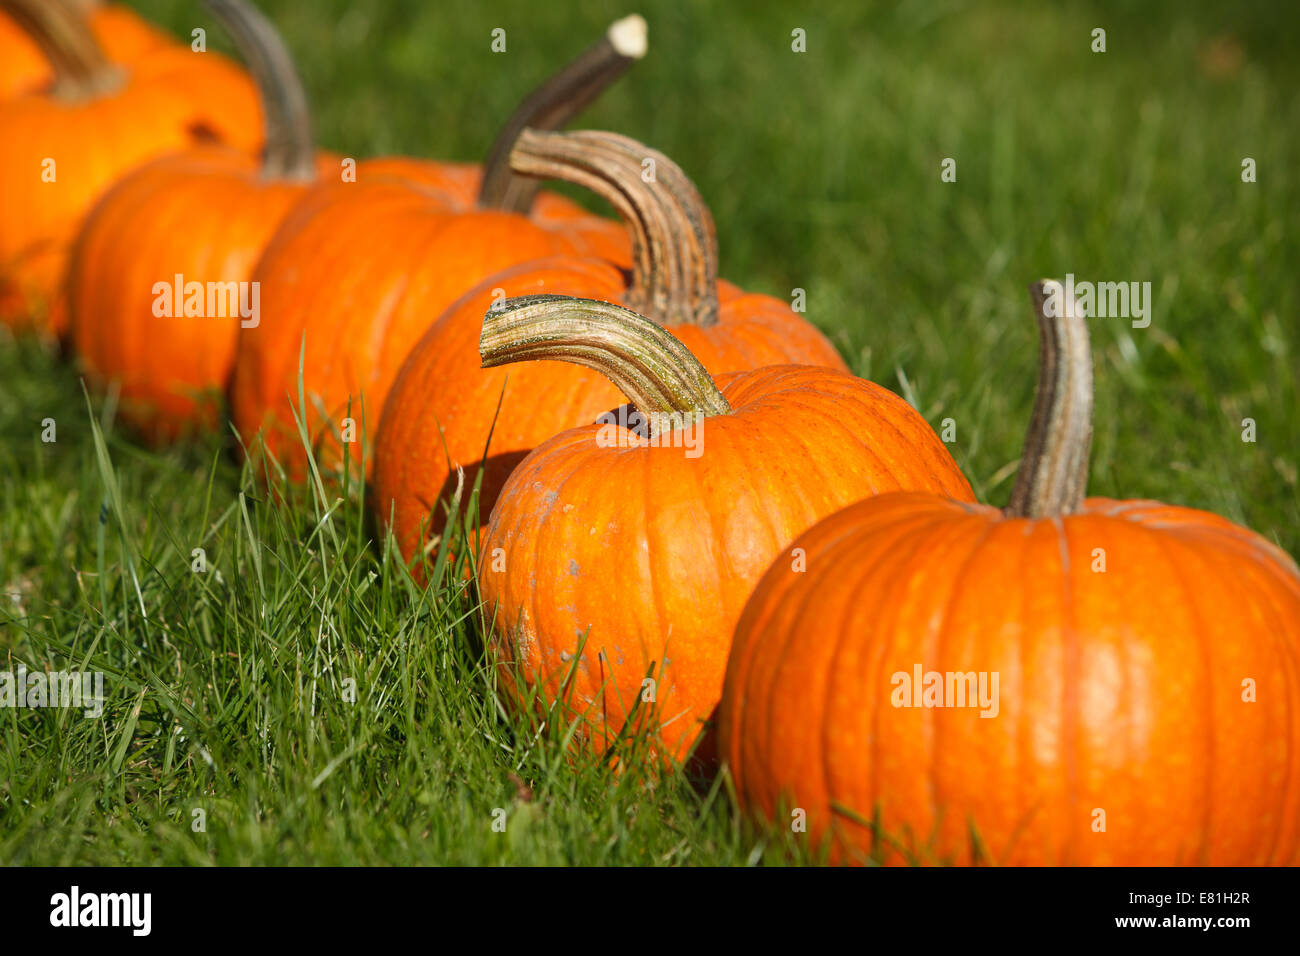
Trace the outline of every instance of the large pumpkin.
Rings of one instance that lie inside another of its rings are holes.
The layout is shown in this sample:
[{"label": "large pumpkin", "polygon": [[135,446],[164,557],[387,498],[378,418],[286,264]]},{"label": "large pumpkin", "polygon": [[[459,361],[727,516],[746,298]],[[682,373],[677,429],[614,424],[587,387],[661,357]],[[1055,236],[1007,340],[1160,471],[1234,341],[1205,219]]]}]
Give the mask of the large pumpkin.
[{"label": "large pumpkin", "polygon": [[[172,43],[171,37],[136,14],[129,8],[117,3],[102,4],[80,0],[73,0],[74,4],[88,20],[90,29],[108,61],[119,63],[127,63]],[[39,44],[24,30],[20,22],[0,11],[0,98],[46,90],[55,81],[55,73]],[[70,0],[47,0],[52,3]]]},{"label": "large pumpkin", "polygon": [[260,291],[248,284],[254,263],[280,220],[327,166],[338,176],[338,162],[316,158],[305,95],[290,57],[273,26],[245,0],[208,0],[208,7],[222,19],[257,80],[264,109],[267,148],[261,161],[240,150],[211,144],[156,160],[121,179],[91,211],[74,247],[69,270],[70,333],[82,367],[94,383],[116,382],[120,388],[122,418],[154,441],[172,438],[184,431],[215,426],[241,328],[260,324]]},{"label": "large pumpkin", "polygon": [[[717,277],[717,246],[711,214],[691,182],[670,158],[626,137],[604,132],[526,133],[520,137],[513,154],[515,170],[584,184],[619,210],[631,234],[634,268],[631,276],[596,259],[567,257],[526,264],[486,280],[442,316],[411,351],[390,394],[376,440],[375,492],[370,497],[382,528],[391,525],[402,553],[415,560],[441,530],[440,505],[461,467],[471,485],[481,480],[479,507],[484,521],[511,469],[538,443],[566,428],[588,423],[621,400],[618,392],[597,372],[557,362],[532,362],[516,369],[480,369],[478,345],[484,311],[502,297],[551,292],[624,303],[672,331],[710,372],[717,373],[788,363],[819,365],[848,371],[831,343],[785,303],[770,296],[746,293]],[[651,161],[655,177],[642,176]]]},{"label": "large pumpkin", "polygon": [[121,174],[158,156],[213,139],[247,151],[257,148],[262,134],[256,88],[243,71],[216,53],[194,53],[187,47],[169,46],[124,66],[107,63],[82,19],[62,0],[0,0],[0,7],[28,26],[56,69],[58,78],[52,91],[0,101],[0,279],[0,319],[11,326],[40,324],[59,334],[67,323],[61,289],[69,247],[86,211]]},{"label": "large pumpkin", "polygon": [[478,560],[478,581],[495,653],[550,704],[562,702],[561,726],[577,716],[587,740],[603,749],[616,739],[634,711],[658,724],[656,749],[665,756],[684,757],[719,699],[732,629],[750,590],[773,559],[806,527],[861,496],[902,488],[932,491],[970,500],[971,490],[942,443],[912,406],[885,389],[835,368],[777,365],[712,378],[683,344],[660,326],[613,303],[544,295],[509,300],[483,323],[481,350],[485,366],[540,359],[581,364],[607,375],[635,407],[635,418],[626,406],[610,421],[568,430],[540,444],[507,479],[489,521]]},{"label": "large pumpkin", "polygon": [[1091,865],[1254,865],[1300,863],[1300,575],[1285,553],[1252,532],[1210,513],[1148,501],[1084,500],[1093,397],[1087,329],[1056,283],[1034,286],[1044,338],[1038,399],[1017,483],[1006,511],[919,493],[886,494],[833,514],[793,542],[803,553],[807,571],[793,574],[786,556],[773,563],[750,600],[736,630],[721,711],[721,743],[742,808],[786,826],[802,810],[811,841],[829,841],[837,859],[855,861]]},{"label": "large pumpkin", "polygon": [[262,293],[263,322],[241,336],[231,388],[232,418],[248,445],[260,428],[265,449],[295,475],[302,475],[305,458],[294,413],[298,402],[300,358],[307,427],[327,469],[335,469],[344,451],[370,465],[368,450],[388,389],[407,352],[435,317],[478,281],[516,263],[555,254],[588,253],[628,262],[628,241],[618,225],[559,197],[537,196],[529,183],[509,170],[507,143],[528,124],[563,125],[645,51],[644,21],[635,16],[617,22],[598,43],[526,99],[508,122],[483,171],[460,165],[385,158],[358,165],[356,182],[320,186],[283,222],[254,271]]}]

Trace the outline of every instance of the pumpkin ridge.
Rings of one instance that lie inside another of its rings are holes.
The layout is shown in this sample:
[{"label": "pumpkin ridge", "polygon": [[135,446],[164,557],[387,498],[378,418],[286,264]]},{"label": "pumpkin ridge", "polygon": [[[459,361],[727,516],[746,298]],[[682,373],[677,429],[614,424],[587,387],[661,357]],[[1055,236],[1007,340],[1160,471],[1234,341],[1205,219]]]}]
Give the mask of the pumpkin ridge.
[{"label": "pumpkin ridge", "polygon": [[[1016,764],[1015,773],[1017,805],[1029,806],[1030,796],[1024,783],[1029,772],[1035,762],[1032,757],[1032,730],[1028,726],[1029,722],[1023,715],[1017,720],[1015,755]],[[1027,668],[1026,662],[1031,660],[1027,643],[1028,628],[1020,627],[1015,648],[1022,681]],[[1033,567],[1029,562],[1034,549],[1033,539],[1030,534],[1025,534],[1021,545],[1019,562],[1020,566]],[[1019,591],[1019,612],[1017,620],[1024,621],[1030,618],[1030,590],[1022,587]]]},{"label": "pumpkin ridge", "polygon": [[[112,281],[119,288],[130,282],[130,272],[134,266],[145,261],[158,262],[166,258],[161,254],[174,240],[177,222],[182,219],[175,205],[168,201],[160,227],[145,231],[131,252],[128,261],[115,270]],[[82,327],[96,327],[111,345],[109,349],[110,358],[107,368],[121,370],[139,367],[135,356],[153,351],[143,336],[144,329],[137,324],[129,322],[110,326],[91,317],[81,323]],[[125,221],[121,225],[121,232],[116,232],[116,226],[110,226],[109,236],[128,234],[131,216],[143,203],[154,201],[168,189],[169,184],[159,180],[156,187],[149,190],[123,210]],[[183,302],[173,304],[179,306],[180,321],[185,321]],[[172,276],[159,276],[158,281],[174,281]],[[130,301],[114,295],[113,302]],[[93,296],[96,291],[92,288],[87,291]],[[130,387],[123,381],[124,388]]]},{"label": "pumpkin ridge", "polygon": [[[990,537],[994,534],[997,526],[993,521],[983,520],[978,532],[970,542],[951,576],[952,584],[945,599],[933,617],[929,635],[919,640],[921,648],[932,642],[936,645],[935,653],[942,647],[943,635],[951,626],[955,608],[961,603],[965,588],[969,586],[969,570],[982,557],[980,553]],[[929,772],[925,775],[930,795],[930,815],[934,826],[942,826],[943,814],[947,808],[940,802],[939,779],[935,762],[939,754],[938,743],[938,708],[926,708],[925,720],[930,723],[929,734],[932,749]],[[896,626],[890,629],[891,638],[886,650],[886,656],[893,645],[898,630]],[[900,612],[895,614],[893,620],[897,621]]]},{"label": "pumpkin ridge", "polygon": [[[882,431],[891,431],[896,439],[902,441],[906,439],[901,430],[877,412],[874,407],[867,408],[853,407],[855,417],[860,415],[869,419],[857,421],[858,428],[846,425],[840,415],[818,410],[814,404],[803,401],[805,394],[800,390],[792,390],[782,395],[786,404],[797,404],[810,414],[819,416],[831,432],[838,432],[851,442],[859,440],[858,435],[878,434]],[[881,487],[877,477],[893,482],[898,487],[903,487],[895,475],[895,460],[887,460],[879,449],[880,442],[863,442],[864,446],[876,464],[877,475],[873,477],[870,491],[874,493],[890,489]],[[789,436],[791,445],[796,446],[816,464],[823,479],[831,477],[820,470],[821,456],[814,455],[814,450],[805,443],[801,437],[796,438],[787,427],[782,430]]]},{"label": "pumpkin ridge", "polygon": [[[837,828],[838,824],[832,796],[835,792],[831,777],[831,761],[821,760],[817,768],[822,784],[821,793],[817,795],[815,811],[827,821],[823,831],[827,837]],[[784,604],[776,610],[799,617],[806,615],[816,599],[818,617],[823,613],[827,602],[834,600],[834,587],[829,595],[817,593],[817,589],[812,589],[794,606],[787,609]],[[837,642],[818,668],[804,679],[820,678],[819,683],[823,688],[831,683],[837,670],[836,665],[842,645]],[[819,729],[824,740],[832,730],[830,715],[822,701],[825,696],[813,695],[820,710],[808,713],[806,717],[810,727]],[[766,714],[766,739],[770,741],[777,737],[774,727],[782,715],[773,709]],[[776,665],[772,668],[769,688],[782,680],[782,662],[785,656],[784,652],[776,657]],[[853,563],[854,573],[861,576],[864,569],[862,565]],[[845,613],[851,612],[851,604],[846,603]],[[815,808],[807,806],[806,811],[812,813]],[[786,647],[792,638],[786,635]],[[788,553],[788,543],[784,550]]]},{"label": "pumpkin ridge", "polygon": [[[531,547],[532,555],[528,567],[535,568],[541,566],[543,553],[550,545],[550,537],[542,531],[543,520],[568,484],[578,478],[584,469],[580,464],[566,471],[557,487],[547,489],[546,497],[550,497],[550,504],[546,513],[530,509],[525,513],[525,520],[520,537]],[[519,603],[521,607],[531,607],[529,642],[535,649],[536,661],[530,659],[532,655],[518,658],[517,662],[525,671],[536,670],[544,685],[553,681],[547,671],[547,655],[540,642],[540,635],[543,624],[549,617],[548,612],[554,605],[545,601],[541,588],[549,583],[533,588],[527,600]],[[547,443],[532,452],[518,470],[526,478],[540,473],[542,465],[552,456],[563,455],[567,448],[567,442],[558,441]],[[577,655],[578,663],[570,680],[576,682],[570,691],[561,684],[556,686],[557,694],[579,694],[589,675],[584,673],[582,664],[591,645],[589,638],[580,642]],[[529,490],[529,498],[535,497],[531,485],[546,488],[535,478],[523,487]],[[497,522],[495,509],[491,521]],[[513,544],[519,548],[518,536]]]},{"label": "pumpkin ridge", "polygon": [[[1257,553],[1245,552],[1251,558],[1246,567],[1255,607],[1272,622],[1268,632],[1275,635],[1272,656],[1288,665],[1289,679],[1283,681],[1287,733],[1285,754],[1283,758],[1284,792],[1283,805],[1300,806],[1300,781],[1294,771],[1297,746],[1296,691],[1300,686],[1300,662],[1293,645],[1284,639],[1287,632],[1300,636],[1300,627],[1290,621],[1279,606],[1274,589],[1280,585],[1285,591],[1300,592],[1295,580],[1279,572],[1279,563],[1265,560]],[[1177,537],[1180,545],[1189,553],[1218,572],[1215,579],[1222,580],[1241,576],[1242,572],[1229,564],[1219,550],[1209,546],[1210,541],[1189,534]],[[1292,849],[1290,853],[1285,850],[1285,828],[1291,816],[1284,811],[1278,814],[1277,826],[1272,837],[1265,845],[1269,850],[1267,865],[1277,865],[1295,860],[1297,840],[1294,830],[1290,842]],[[1213,535],[1227,534],[1227,529],[1212,528]],[[1229,573],[1222,573],[1225,566]]]},{"label": "pumpkin ridge", "polygon": [[[1074,820],[1079,805],[1080,773],[1080,744],[1077,730],[1080,714],[1080,704],[1076,677],[1080,666],[1080,654],[1077,614],[1072,586],[1069,542],[1062,515],[1052,514],[1047,517],[1055,533],[1055,541],[1061,562],[1060,586],[1062,591],[1061,616],[1062,657],[1061,752],[1064,756],[1060,766],[1064,776],[1065,815],[1068,820]],[[1073,827],[1066,827],[1063,851],[1066,860],[1073,861],[1077,842]]]},{"label": "pumpkin ridge", "polygon": [[[909,580],[911,569],[923,560],[929,561],[935,551],[934,543],[927,538],[928,533],[940,528],[947,519],[946,515],[922,512],[909,514],[885,526],[878,541],[850,532],[851,542],[844,565],[854,568],[853,584],[845,590],[861,595],[866,582],[873,577],[893,582],[884,591],[900,599],[899,583]],[[864,738],[871,741],[868,781],[859,786],[848,785],[850,792],[857,790],[863,792],[865,803],[853,809],[865,817],[874,819],[883,796],[881,785],[883,776],[879,746],[884,736],[880,728],[880,717],[885,707],[892,705],[891,694],[883,690],[891,684],[884,670],[893,646],[892,640],[880,640],[884,635],[897,633],[897,627],[886,626],[878,614],[864,640],[862,633],[847,629],[833,643],[826,665],[833,671],[841,671],[838,662],[845,652],[845,642],[851,638],[865,644],[866,649],[878,644],[879,653],[863,654],[877,669],[867,685],[876,688],[872,695],[873,707],[863,715]],[[822,758],[822,783],[828,798],[837,791],[831,776],[831,761]],[[882,599],[880,608],[895,623],[905,610],[901,600],[894,603]],[[862,613],[855,599],[845,602],[846,621]],[[823,755],[833,753],[831,726],[824,724],[823,741],[832,749],[822,750]],[[908,553],[899,554],[898,542],[914,536],[915,540]],[[967,533],[961,522],[954,522],[956,532]],[[931,773],[926,784],[933,790],[935,777]],[[872,832],[873,844],[878,842],[881,834]],[[821,547],[823,551],[828,549],[829,542]]]},{"label": "pumpkin ridge", "polygon": [[1206,722],[1211,731],[1207,736],[1208,755],[1205,760],[1205,779],[1202,797],[1202,817],[1200,846],[1196,855],[1198,864],[1207,864],[1214,818],[1215,800],[1214,758],[1217,747],[1214,730],[1216,726],[1214,699],[1215,669],[1212,643],[1206,636],[1203,612],[1195,589],[1191,588],[1173,547],[1177,544],[1184,553],[1181,557],[1200,558],[1199,549],[1187,547],[1187,542],[1160,533],[1155,529],[1143,525],[1143,531],[1150,536],[1159,550],[1165,555],[1170,575],[1184,595],[1184,600],[1189,608],[1200,653],[1200,665],[1205,675],[1203,679],[1207,686],[1206,705],[1209,711]]},{"label": "pumpkin ridge", "polygon": [[[1300,595],[1300,585],[1285,573],[1295,567],[1290,557],[1259,536],[1232,525],[1213,513],[1162,505],[1159,514],[1173,512],[1174,518],[1147,519],[1141,511],[1133,516],[1134,507],[1113,520],[1136,525],[1152,536],[1168,535],[1189,553],[1216,569],[1228,568],[1227,577],[1240,577],[1246,567],[1255,592],[1254,606],[1274,622],[1269,632],[1275,635],[1274,656],[1288,665],[1286,724],[1289,728],[1287,754],[1283,761],[1285,778],[1284,793],[1292,804],[1300,802],[1290,755],[1295,752],[1295,687],[1300,685],[1300,664],[1292,647],[1285,639],[1288,620],[1277,599],[1283,594]],[[1289,860],[1295,855],[1284,850],[1286,829],[1290,815],[1283,811],[1278,818],[1277,831],[1269,845],[1273,847],[1271,860]],[[1245,567],[1231,564],[1214,548],[1230,548],[1233,555],[1247,560]],[[1196,523],[1203,515],[1208,523]]]},{"label": "pumpkin ridge", "polygon": [[[92,337],[82,346],[82,352],[92,357],[101,356],[107,351],[112,351],[111,343],[121,349],[123,344],[120,338],[113,339],[105,334],[106,330],[102,323],[83,323],[78,320],[74,302],[69,300],[69,327],[75,334],[80,324]],[[72,263],[92,237],[83,230],[69,251],[69,263]],[[111,221],[109,235],[123,235],[116,221]],[[121,270],[115,270],[109,278],[110,283],[119,283],[122,279]],[[155,188],[150,188],[140,201],[148,201],[155,192]],[[120,368],[123,358],[120,353],[112,359]],[[127,210],[123,209],[117,211],[124,215]]]},{"label": "pumpkin ridge", "polygon": [[[640,456],[640,469],[643,475],[640,484],[642,502],[636,512],[638,522],[643,530],[642,540],[646,541],[648,546],[644,559],[646,594],[657,595],[661,594],[662,570],[655,559],[656,554],[673,554],[671,541],[656,540],[662,532],[654,519],[656,512],[653,499],[657,489],[653,480],[655,457],[648,453]],[[662,603],[657,600],[642,601],[642,612],[648,610],[653,616],[652,634],[665,635],[665,623],[671,634],[671,622],[666,622]],[[646,660],[655,661],[654,649],[646,647],[643,639],[641,650]],[[639,614],[636,619],[638,623],[646,620]],[[670,682],[669,687],[676,683],[675,679]],[[641,625],[636,629],[643,630],[645,625]],[[668,697],[665,693],[656,697]]]},{"label": "pumpkin ridge", "polygon": [[[144,382],[128,380],[125,370],[142,367],[147,370],[157,330],[150,330],[138,323],[128,322],[105,329],[120,351],[111,367],[121,371],[116,377],[121,381],[123,398],[129,397],[141,384],[147,388],[153,380],[152,369],[145,371]],[[134,285],[132,271],[144,262],[156,263],[166,258],[162,253],[174,240],[177,225],[185,220],[180,205],[168,196],[167,208],[157,227],[146,231],[131,254],[130,258],[117,273],[117,282]],[[183,323],[197,319],[186,316],[183,301],[176,302],[172,322]],[[153,195],[166,191],[170,193],[172,184],[160,183],[160,187]],[[183,278],[186,282],[201,278],[201,273]],[[172,280],[172,276],[160,277],[159,281]],[[206,256],[206,249],[199,255]],[[196,321],[208,321],[202,317]]]},{"label": "pumpkin ridge", "polygon": [[[764,500],[767,496],[764,489],[755,480],[761,469],[762,456],[750,453],[750,442],[756,436],[761,435],[761,426],[749,416],[742,414],[734,414],[730,417],[735,423],[734,427],[743,430],[744,434],[732,443],[733,453],[737,455],[741,462],[738,472],[743,477],[755,500]],[[771,540],[780,540],[783,536],[779,534],[774,516],[770,509],[764,509],[763,514],[767,526],[766,530]],[[728,394],[730,390],[724,388],[724,394]]]},{"label": "pumpkin ridge", "polygon": [[[777,445],[788,452],[795,451],[815,470],[820,481],[815,483],[824,488],[832,476],[823,471],[821,459],[804,440],[802,429],[796,430],[792,424],[785,421],[783,416],[768,415],[761,415],[765,419],[762,423],[768,443]],[[815,515],[817,511],[807,488],[815,482],[805,481],[784,481],[780,485],[787,494],[797,491],[803,516]],[[746,415],[748,406],[733,410],[728,417],[753,422],[752,427],[758,428],[759,424],[753,411]],[[785,535],[777,534],[772,540],[780,541]]]}]

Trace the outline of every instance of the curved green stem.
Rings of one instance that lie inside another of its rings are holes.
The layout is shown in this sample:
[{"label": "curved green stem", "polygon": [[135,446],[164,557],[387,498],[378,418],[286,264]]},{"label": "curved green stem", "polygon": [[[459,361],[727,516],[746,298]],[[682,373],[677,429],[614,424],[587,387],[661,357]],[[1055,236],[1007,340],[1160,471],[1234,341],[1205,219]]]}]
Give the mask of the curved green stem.
[{"label": "curved green stem", "polygon": [[315,146],[306,94],[292,58],[276,28],[259,10],[246,0],[205,0],[206,7],[219,19],[255,78],[263,106],[266,145],[263,162],[263,174],[267,179],[309,181],[316,179]]},{"label": "curved green stem", "polygon": [[1040,331],[1039,372],[1034,409],[1017,478],[1006,513],[1011,516],[1036,518],[1068,515],[1079,510],[1086,494],[1093,419],[1093,372],[1087,323],[1062,285],[1053,279],[1031,284],[1030,293],[1037,312]]},{"label": "curved green stem", "polygon": [[68,0],[0,0],[0,10],[17,23],[38,45],[55,72],[54,96],[69,101],[83,101],[113,92],[121,87],[125,78],[124,71],[107,60],[90,28],[85,10]]},{"label": "curved green stem", "polygon": [[548,360],[569,362],[591,368],[606,376],[632,402],[650,424],[652,438],[660,429],[656,423],[683,421],[683,416],[707,416],[728,414],[731,408],[705,368],[679,340],[655,323],[630,310],[608,302],[555,295],[534,295],[509,299],[485,315],[480,341],[480,354],[484,369],[522,361]]},{"label": "curved green stem", "polygon": [[562,128],[598,97],[637,60],[643,57],[647,48],[647,24],[641,16],[634,14],[613,22],[602,38],[526,97],[509,118],[494,142],[485,161],[478,201],[480,207],[520,213],[528,212],[540,187],[540,182],[517,174],[510,168],[510,154],[520,133],[526,128],[553,130]]},{"label": "curved green stem", "polygon": [[601,196],[617,210],[631,232],[633,252],[633,278],[627,296],[629,306],[663,324],[692,324],[709,326],[718,320],[716,231],[711,213],[693,183],[670,158],[630,138],[609,132],[585,131],[550,133],[524,130],[511,155],[511,166],[519,173],[575,183]]}]

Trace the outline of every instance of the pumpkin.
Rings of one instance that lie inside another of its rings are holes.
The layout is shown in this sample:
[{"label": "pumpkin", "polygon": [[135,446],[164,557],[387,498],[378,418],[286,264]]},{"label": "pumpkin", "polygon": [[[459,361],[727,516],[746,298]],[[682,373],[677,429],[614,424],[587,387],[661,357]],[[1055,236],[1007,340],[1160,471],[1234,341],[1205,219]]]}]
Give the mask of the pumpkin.
[{"label": "pumpkin", "polygon": [[806,555],[807,573],[793,574],[786,559],[775,561],[755,590],[736,629],[720,716],[720,740],[742,808],[768,820],[802,809],[811,840],[831,845],[835,859],[851,861],[1096,865],[1256,865],[1300,862],[1300,572],[1286,554],[1253,532],[1210,513],[1150,501],[1085,498],[1091,425],[1092,375],[1086,324],[1055,282],[1033,286],[1043,336],[1039,388],[1026,448],[1009,507],[1002,511],[918,492],[882,495],[829,516],[793,543]]},{"label": "pumpkin", "polygon": [[[479,507],[484,520],[511,469],[537,444],[564,429],[589,422],[622,399],[608,381],[594,371],[554,362],[529,363],[519,368],[483,371],[479,366],[478,340],[484,311],[501,297],[552,292],[624,303],[671,330],[711,373],[788,363],[819,365],[848,371],[831,343],[785,303],[766,295],[748,294],[717,277],[717,246],[711,214],[693,184],[670,158],[626,137],[604,132],[525,133],[520,136],[511,160],[517,171],[567,180],[590,188],[621,212],[631,236],[634,267],[631,279],[608,263],[589,258],[554,258],[522,265],[485,281],[439,318],[410,352],[394,385],[376,436],[375,493],[370,497],[381,527],[391,526],[401,551],[415,562],[442,529],[442,514],[437,505],[453,489],[458,468],[464,469],[469,488],[481,480]],[[657,172],[652,182],[641,176],[649,161]]]},{"label": "pumpkin", "polygon": [[[385,158],[358,165],[356,182],[317,187],[284,222],[270,242],[253,275],[261,286],[264,321],[240,337],[231,388],[232,419],[248,445],[261,428],[263,449],[295,478],[305,473],[306,457],[297,426],[300,358],[307,429],[325,470],[333,472],[345,456],[362,459],[368,475],[372,456],[367,452],[387,391],[406,353],[434,318],[479,280],[518,262],[561,253],[592,253],[627,262],[627,239],[617,224],[558,197],[541,199],[539,218],[529,214],[536,193],[502,165],[510,152],[498,143],[481,173],[461,166]],[[530,123],[562,125],[645,52],[645,22],[636,16],[616,22],[602,39],[523,102],[501,133],[508,141]]]},{"label": "pumpkin", "polygon": [[685,758],[719,700],[732,630],[751,589],[767,566],[796,536],[819,519],[866,495],[903,488],[931,491],[971,501],[971,489],[936,434],[910,405],[886,389],[839,369],[798,365],[769,366],[712,377],[682,342],[657,324],[614,303],[540,294],[508,300],[484,320],[480,348],[485,366],[536,360],[570,362],[602,372],[631,402],[605,421],[564,431],[536,447],[507,479],[488,523],[478,558],[478,581],[494,654],[529,690],[513,699],[563,707],[562,727],[575,720],[586,743],[607,749],[636,712],[645,723],[657,752],[665,758]]},{"label": "pumpkin", "polygon": [[57,71],[58,79],[51,91],[0,101],[0,227],[0,320],[11,326],[40,324],[59,334],[67,323],[61,292],[69,246],[86,212],[120,175],[155,157],[212,139],[250,150],[258,146],[261,134],[256,89],[242,70],[215,53],[193,53],[188,47],[168,46],[126,66],[107,63],[83,20],[62,0],[0,0],[0,9],[27,25]]},{"label": "pumpkin", "polygon": [[[110,62],[127,63],[172,43],[172,38],[140,17],[127,7],[117,4],[86,3],[82,0],[80,7],[96,40]],[[39,45],[30,37],[17,20],[0,12],[0,98],[47,89],[54,82],[55,74]]]},{"label": "pumpkin", "polygon": [[158,159],[121,179],[91,211],[74,247],[69,270],[70,335],[83,369],[92,382],[119,384],[121,418],[155,443],[191,430],[215,427],[241,327],[255,327],[260,321],[260,294],[247,284],[254,264],[278,223],[328,163],[336,171],[337,161],[316,158],[305,94],[288,53],[272,25],[245,0],[208,0],[208,6],[225,24],[257,80],[261,92],[267,147],[261,161],[232,147],[206,145]]}]

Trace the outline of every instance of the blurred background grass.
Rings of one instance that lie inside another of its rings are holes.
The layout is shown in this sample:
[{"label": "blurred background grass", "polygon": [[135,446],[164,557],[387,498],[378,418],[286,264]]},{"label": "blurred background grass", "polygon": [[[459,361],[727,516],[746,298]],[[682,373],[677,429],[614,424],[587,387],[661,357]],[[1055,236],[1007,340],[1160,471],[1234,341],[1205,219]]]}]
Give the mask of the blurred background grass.
[{"label": "blurred background grass", "polygon": [[[514,4],[413,0],[260,0],[296,54],[315,108],[320,143],[354,157],[395,153],[478,160],[519,98],[553,68],[593,41],[612,19],[637,9],[650,21],[650,53],[582,122],[627,133],[673,156],[697,182],[717,220],[724,276],[781,298],[805,288],[809,316],[835,340],[857,371],[907,396],[936,427],[946,417],[957,423],[952,451],[983,499],[1005,504],[1030,412],[1037,346],[1025,285],[1040,276],[1153,283],[1152,325],[1134,330],[1124,318],[1091,321],[1098,397],[1092,493],[1152,498],[1215,510],[1300,553],[1298,199],[1295,131],[1300,125],[1300,16],[1283,3],[905,3],[669,2]],[[467,596],[453,586],[421,598],[402,590],[365,538],[354,504],[343,507],[348,540],[329,544],[316,513],[269,507],[216,439],[153,453],[109,429],[110,468],[94,453],[92,427],[73,367],[30,339],[0,343],[0,650],[34,664],[79,661],[107,672],[111,694],[104,721],[71,721],[58,712],[9,712],[0,724],[0,862],[745,862],[798,859],[808,850],[739,829],[721,801],[675,784],[572,773],[562,754],[515,735],[482,690]],[[366,711],[301,702],[303,674],[367,674]],[[230,48],[195,0],[133,0],[136,9],[183,35],[203,25],[214,48]],[[492,806],[513,807],[510,842],[495,841],[483,822]],[[203,542],[221,578],[188,573],[193,544]],[[188,817],[199,800],[215,821],[207,836],[194,836]],[[121,487],[122,507],[102,510],[107,475]],[[40,421],[58,420],[58,444],[40,442]],[[1257,161],[1257,183],[1241,183],[1242,158]],[[507,53],[491,53],[490,32],[507,30]],[[943,158],[957,160],[957,182],[940,182]],[[1090,52],[1093,28],[1106,29],[1107,52]],[[807,53],[791,52],[792,29],[806,30]],[[1242,442],[1242,419],[1257,422],[1257,442]],[[537,806],[518,795],[520,776],[536,791]],[[96,415],[110,426],[112,408],[95,399]]]}]

